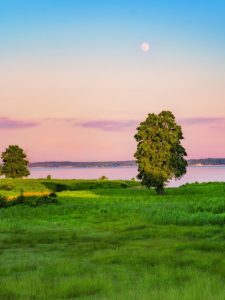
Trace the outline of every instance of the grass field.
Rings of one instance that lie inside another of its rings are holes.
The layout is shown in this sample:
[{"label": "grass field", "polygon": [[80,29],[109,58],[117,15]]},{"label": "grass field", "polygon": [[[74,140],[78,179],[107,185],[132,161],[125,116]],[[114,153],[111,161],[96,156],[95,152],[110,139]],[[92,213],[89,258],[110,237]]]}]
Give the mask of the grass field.
[{"label": "grass field", "polygon": [[225,298],[225,183],[194,184],[166,190],[166,196],[156,196],[154,191],[144,189],[134,182],[86,181],[0,180],[0,195],[16,195],[22,189],[27,192],[37,191],[41,192],[60,189],[58,193],[59,204],[34,207],[20,205],[0,209],[0,299],[34,299],[104,299],[177,300],[181,299],[188,300],[221,300]]}]

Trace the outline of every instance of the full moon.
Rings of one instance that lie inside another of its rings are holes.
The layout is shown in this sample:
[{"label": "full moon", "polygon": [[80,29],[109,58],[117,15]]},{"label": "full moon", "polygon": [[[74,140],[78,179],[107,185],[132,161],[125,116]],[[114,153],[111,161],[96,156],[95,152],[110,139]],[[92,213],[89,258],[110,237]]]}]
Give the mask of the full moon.
[{"label": "full moon", "polygon": [[142,42],[140,46],[142,51],[145,52],[149,52],[150,48],[150,47],[149,43],[145,42],[143,42],[143,44]]}]

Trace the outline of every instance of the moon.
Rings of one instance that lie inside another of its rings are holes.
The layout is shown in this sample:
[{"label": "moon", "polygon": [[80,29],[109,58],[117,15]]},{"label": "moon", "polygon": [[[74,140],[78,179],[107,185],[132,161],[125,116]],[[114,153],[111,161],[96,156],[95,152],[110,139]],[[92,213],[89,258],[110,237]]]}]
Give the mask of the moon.
[{"label": "moon", "polygon": [[150,44],[146,42],[142,42],[140,46],[142,51],[145,52],[149,52],[150,48]]}]

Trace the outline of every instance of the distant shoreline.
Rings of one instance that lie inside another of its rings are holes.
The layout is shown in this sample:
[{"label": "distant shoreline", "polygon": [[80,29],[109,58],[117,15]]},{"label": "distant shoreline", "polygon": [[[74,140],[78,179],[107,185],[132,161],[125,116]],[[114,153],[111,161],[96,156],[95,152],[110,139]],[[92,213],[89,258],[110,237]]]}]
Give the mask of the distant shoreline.
[{"label": "distant shoreline", "polygon": [[[34,168],[86,168],[108,168],[129,167],[136,167],[136,163],[132,160],[133,161],[115,161],[83,162],[61,161],[38,162],[31,163],[30,162],[29,167]],[[225,166],[225,158],[209,158],[205,159],[192,159],[188,160],[188,166],[191,167],[219,167]]]}]

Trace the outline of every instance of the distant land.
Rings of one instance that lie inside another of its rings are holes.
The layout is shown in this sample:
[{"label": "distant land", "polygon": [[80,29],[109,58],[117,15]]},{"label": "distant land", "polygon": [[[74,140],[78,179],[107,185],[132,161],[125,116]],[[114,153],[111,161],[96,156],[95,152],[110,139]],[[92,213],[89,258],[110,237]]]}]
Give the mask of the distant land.
[{"label": "distant land", "polygon": [[49,162],[40,162],[30,163],[29,167],[37,167],[56,168],[63,168],[61,167],[70,168],[86,168],[97,167],[101,168],[114,167],[127,167],[136,166],[136,165],[135,161],[108,161],[88,162],[81,162],[61,161],[51,161]]},{"label": "distant land", "polygon": [[[95,167],[100,168],[123,167],[132,167],[136,166],[136,164],[134,160],[129,160],[127,161],[109,161],[87,162],[83,162],[61,161],[38,162],[30,163],[29,167],[36,168],[34,167],[51,168],[91,168]],[[188,160],[188,165],[191,166],[214,166],[225,165],[225,158],[208,158],[204,159],[192,159]]]}]

